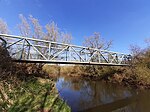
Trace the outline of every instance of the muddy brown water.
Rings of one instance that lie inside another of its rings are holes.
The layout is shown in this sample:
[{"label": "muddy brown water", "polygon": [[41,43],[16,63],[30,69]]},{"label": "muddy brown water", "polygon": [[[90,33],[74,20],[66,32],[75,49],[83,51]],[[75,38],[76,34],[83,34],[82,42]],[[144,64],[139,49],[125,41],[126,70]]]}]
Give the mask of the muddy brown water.
[{"label": "muddy brown water", "polygon": [[56,86],[58,90],[60,95],[66,102],[71,108],[72,112],[150,112],[150,90],[140,90],[128,89],[130,88],[119,86],[121,85],[107,83],[103,81],[98,81],[86,80],[78,78],[64,77],[60,76],[62,77],[58,77],[56,82]]}]

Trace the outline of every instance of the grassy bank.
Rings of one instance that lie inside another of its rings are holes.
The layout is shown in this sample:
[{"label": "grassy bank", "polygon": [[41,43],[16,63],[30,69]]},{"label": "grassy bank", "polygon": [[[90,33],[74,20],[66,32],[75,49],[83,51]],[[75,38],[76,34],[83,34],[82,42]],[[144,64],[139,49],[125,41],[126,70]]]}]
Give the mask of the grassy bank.
[{"label": "grassy bank", "polygon": [[42,70],[42,65],[32,64],[26,64],[14,63],[12,62],[8,52],[0,46],[0,94],[0,111],[16,112],[22,112],[27,111],[31,112],[33,111],[48,112],[52,111],[53,112],[61,111],[63,112],[67,112],[71,111],[69,106],[68,108],[66,102],[61,99],[56,89],[55,90],[55,85],[52,79],[50,79],[48,75],[44,72]]}]

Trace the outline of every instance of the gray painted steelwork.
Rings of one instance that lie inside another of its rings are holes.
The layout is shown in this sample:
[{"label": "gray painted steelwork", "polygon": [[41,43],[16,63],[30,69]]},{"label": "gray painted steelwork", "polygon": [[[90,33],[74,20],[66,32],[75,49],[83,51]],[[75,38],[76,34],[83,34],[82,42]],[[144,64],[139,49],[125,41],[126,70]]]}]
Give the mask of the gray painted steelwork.
[{"label": "gray painted steelwork", "polygon": [[39,63],[51,63],[70,64],[77,64],[92,65],[96,65],[115,66],[122,66],[129,65],[129,64],[131,60],[131,56],[126,54],[104,50],[100,50],[100,49],[86,47],[67,44],[55,42],[44,40],[26,37],[11,35],[4,34],[0,34],[0,36],[1,40],[5,40],[7,42],[6,47],[10,53],[11,57],[15,60],[14,61],[22,62]]}]

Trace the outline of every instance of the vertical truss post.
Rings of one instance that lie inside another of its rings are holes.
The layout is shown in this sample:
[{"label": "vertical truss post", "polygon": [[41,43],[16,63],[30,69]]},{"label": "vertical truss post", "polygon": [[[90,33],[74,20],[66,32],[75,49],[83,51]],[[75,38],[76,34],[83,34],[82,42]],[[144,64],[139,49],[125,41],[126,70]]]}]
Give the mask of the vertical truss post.
[{"label": "vertical truss post", "polygon": [[23,39],[23,43],[22,48],[20,59],[21,60],[23,55],[25,42],[25,39]]},{"label": "vertical truss post", "polygon": [[84,53],[85,57],[85,61],[87,61],[87,49],[85,49]]},{"label": "vertical truss post", "polygon": [[101,62],[101,58],[100,51],[98,51],[98,56],[99,64]]},{"label": "vertical truss post", "polygon": [[119,58],[118,60],[118,55],[116,54],[115,58],[116,56],[116,62],[118,65]]},{"label": "vertical truss post", "polygon": [[68,46],[68,61],[71,61],[71,55],[70,46]]},{"label": "vertical truss post", "polygon": [[[30,51],[31,45],[28,43],[29,46],[28,49],[27,59],[30,59]],[[26,41],[27,41],[27,40],[26,39]]]},{"label": "vertical truss post", "polygon": [[49,42],[49,46],[48,57],[48,61],[50,59],[51,53],[51,42]]},{"label": "vertical truss post", "polygon": [[68,48],[66,50],[66,61],[70,61],[70,46],[68,46]]},{"label": "vertical truss post", "polygon": [[79,50],[79,55],[80,61],[81,63],[81,52]]}]

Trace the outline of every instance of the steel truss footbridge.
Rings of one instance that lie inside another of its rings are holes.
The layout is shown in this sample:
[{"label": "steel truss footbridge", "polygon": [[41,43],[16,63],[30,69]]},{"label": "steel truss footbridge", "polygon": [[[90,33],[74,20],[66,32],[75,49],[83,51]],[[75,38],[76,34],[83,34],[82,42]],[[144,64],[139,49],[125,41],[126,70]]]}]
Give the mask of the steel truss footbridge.
[{"label": "steel truss footbridge", "polygon": [[44,40],[26,37],[11,35],[4,34],[0,34],[0,42],[3,46],[7,48],[10,54],[14,61],[21,62],[41,63],[50,63],[69,64],[78,64],[93,65],[97,65],[116,66],[122,66],[129,65],[131,60],[131,55],[123,54],[124,53],[115,52],[93,48],[86,47],[67,44],[55,42]]}]

